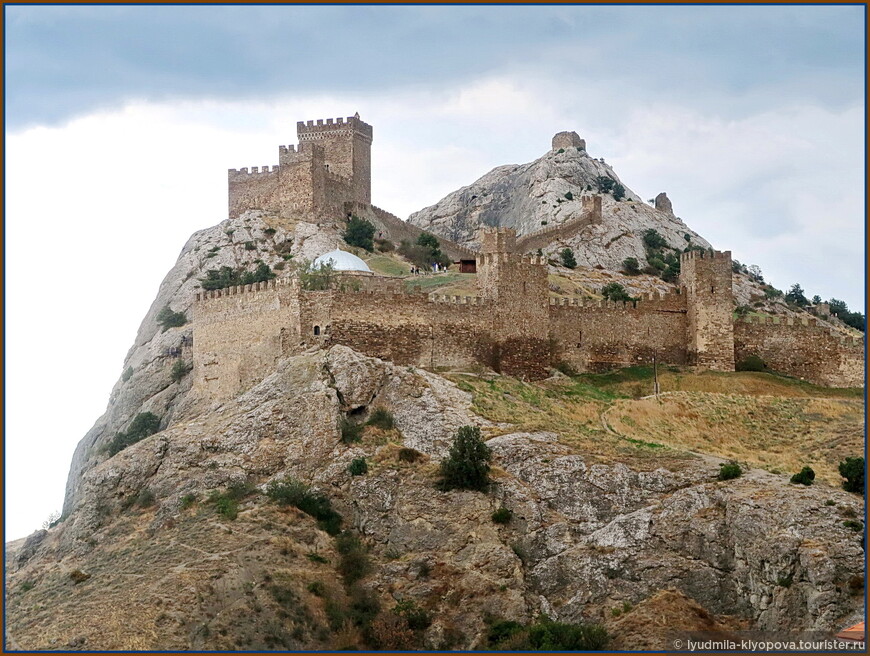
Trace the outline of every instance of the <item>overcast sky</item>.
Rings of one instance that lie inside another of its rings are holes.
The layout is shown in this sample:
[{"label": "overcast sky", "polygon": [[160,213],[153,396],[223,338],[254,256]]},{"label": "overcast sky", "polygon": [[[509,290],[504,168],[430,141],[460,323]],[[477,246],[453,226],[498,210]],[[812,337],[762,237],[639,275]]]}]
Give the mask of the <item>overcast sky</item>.
[{"label": "overcast sky", "polygon": [[373,127],[373,203],[404,217],[502,164],[529,162],[547,151],[553,133],[576,129],[595,157],[605,157],[627,185],[646,198],[667,190],[676,212],[694,230],[741,261],[760,265],[767,279],[781,289],[799,281],[808,293],[844,299],[852,309],[864,310],[864,6],[573,6],[529,7],[163,6],[6,6],[6,482],[7,540],[25,536],[60,506],[73,447],[103,411],[141,320],[190,233],[226,219],[226,169],[277,163],[277,145],[295,143],[295,121],[360,114]]}]

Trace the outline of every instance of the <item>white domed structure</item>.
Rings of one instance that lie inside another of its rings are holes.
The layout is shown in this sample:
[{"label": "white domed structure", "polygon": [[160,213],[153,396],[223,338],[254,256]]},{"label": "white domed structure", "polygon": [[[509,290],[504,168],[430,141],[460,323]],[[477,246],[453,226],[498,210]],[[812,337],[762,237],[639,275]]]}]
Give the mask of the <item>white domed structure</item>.
[{"label": "white domed structure", "polygon": [[314,260],[313,265],[315,267],[330,263],[336,271],[342,271],[372,273],[367,264],[360,258],[351,253],[337,249],[321,255]]}]

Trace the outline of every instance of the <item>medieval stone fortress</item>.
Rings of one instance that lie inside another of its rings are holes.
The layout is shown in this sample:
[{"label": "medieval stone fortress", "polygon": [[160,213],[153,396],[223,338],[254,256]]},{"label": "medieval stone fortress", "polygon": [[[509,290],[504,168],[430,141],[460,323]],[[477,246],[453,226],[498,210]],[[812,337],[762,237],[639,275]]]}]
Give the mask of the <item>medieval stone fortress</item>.
[{"label": "medieval stone fortress", "polygon": [[[348,270],[340,277],[353,282],[318,291],[305,290],[296,276],[196,294],[194,309],[194,385],[211,398],[230,398],[264,377],[281,357],[340,343],[367,355],[426,369],[487,367],[504,374],[531,379],[547,378],[554,364],[562,361],[578,371],[599,371],[651,362],[693,366],[701,370],[734,371],[736,362],[752,354],[761,357],[772,370],[829,386],[862,386],[864,373],[863,340],[840,336],[818,319],[734,318],[731,252],[692,250],[681,255],[679,283],[672,293],[654,293],[634,302],[588,301],[549,298],[546,259],[530,253],[565,226],[552,226],[519,238],[511,228],[483,228],[478,253],[442,238],[443,251],[454,258],[475,260],[477,296],[458,296],[406,292],[401,280]],[[372,128],[357,116],[297,123],[298,146],[279,147],[278,165],[229,171],[229,215],[234,218],[253,208],[284,216],[306,216],[317,221],[344,222],[352,215],[369,218],[395,240],[421,232],[371,203],[371,158]],[[583,222],[601,219],[601,198],[594,195],[584,199]],[[553,139],[553,148],[586,148],[576,133],[560,132]]]}]

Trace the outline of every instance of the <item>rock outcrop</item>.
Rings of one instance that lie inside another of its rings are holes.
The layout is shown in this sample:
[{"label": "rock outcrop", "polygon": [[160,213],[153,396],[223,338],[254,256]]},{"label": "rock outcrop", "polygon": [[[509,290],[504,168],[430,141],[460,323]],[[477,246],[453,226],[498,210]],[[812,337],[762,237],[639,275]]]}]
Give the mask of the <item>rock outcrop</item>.
[{"label": "rock outcrop", "polygon": [[[643,231],[652,228],[657,230],[671,247],[681,250],[690,244],[707,248],[711,245],[674,215],[669,201],[656,200],[656,207],[649,206],[640,196],[623,184],[613,169],[601,159],[590,157],[584,143],[578,146],[566,146],[582,140],[574,133],[559,133],[554,138],[554,149],[532,163],[497,167],[472,184],[450,194],[434,205],[411,214],[409,222],[426,230],[473,248],[478,247],[477,232],[480,227],[499,226],[515,228],[520,237],[565,224],[577,225],[567,236],[557,232],[543,251],[551,255],[566,247],[573,248],[578,265],[619,271],[624,259],[635,256],[641,264],[646,262],[646,249],[643,242]],[[600,221],[580,221],[584,213],[583,198],[602,193],[602,217]],[[617,200],[613,191],[601,193],[601,181],[613,187],[620,185],[625,195]]]}]

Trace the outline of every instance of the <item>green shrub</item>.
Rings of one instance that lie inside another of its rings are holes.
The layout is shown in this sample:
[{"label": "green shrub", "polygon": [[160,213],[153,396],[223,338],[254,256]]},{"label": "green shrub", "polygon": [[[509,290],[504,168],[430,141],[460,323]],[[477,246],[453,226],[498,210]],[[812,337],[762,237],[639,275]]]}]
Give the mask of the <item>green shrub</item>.
[{"label": "green shrub", "polygon": [[394,429],[395,424],[393,415],[387,410],[383,408],[376,408],[371,414],[366,423],[369,425],[377,427],[386,430]]},{"label": "green shrub", "polygon": [[494,523],[503,524],[509,523],[512,517],[512,511],[507,508],[502,506],[494,512],[492,513],[491,518]]},{"label": "green shrub", "polygon": [[378,251],[383,252],[391,252],[395,250],[395,246],[393,242],[387,239],[375,239],[375,244]]},{"label": "green shrub", "polygon": [[173,366],[171,373],[171,378],[173,382],[179,382],[193,369],[192,365],[189,365],[179,358]]},{"label": "green shrub", "polygon": [[348,472],[353,476],[365,475],[368,471],[368,465],[366,459],[363,457],[353,459],[348,467]]},{"label": "green shrub", "polygon": [[151,490],[147,488],[143,488],[138,494],[135,501],[137,506],[142,508],[146,508],[154,505],[155,501],[155,496]]},{"label": "green shrub", "polygon": [[244,249],[247,250],[256,250],[256,246],[253,241],[246,241],[244,244]]},{"label": "green shrub", "polygon": [[609,637],[603,626],[596,624],[572,624],[552,621],[544,615],[536,622],[527,626],[511,621],[496,622],[491,625],[487,636],[490,647],[497,650],[501,648],[522,651],[588,651],[599,650],[606,646]]},{"label": "green shrub", "polygon": [[722,481],[734,479],[740,477],[742,474],[742,470],[739,464],[735,462],[731,462],[729,463],[722,463],[720,466],[720,471],[718,475],[718,480]]},{"label": "green shrub", "polygon": [[448,457],[442,460],[440,468],[441,478],[439,485],[442,490],[459,489],[486,491],[489,486],[489,478],[490,462],[492,455],[490,448],[485,444],[481,437],[479,428],[471,426],[461,426],[458,431],[449,452]]},{"label": "green shrub", "polygon": [[123,382],[127,382],[132,376],[134,372],[133,368],[132,366],[128,366],[126,370],[123,372],[122,376],[122,380]]},{"label": "green shrub", "polygon": [[233,483],[223,492],[214,491],[207,500],[214,505],[217,513],[230,520],[235,520],[238,514],[239,502],[253,491],[253,487],[246,482],[240,483]]},{"label": "green shrub", "polygon": [[173,312],[167,304],[157,315],[156,318],[157,323],[161,325],[164,333],[168,328],[175,327],[179,327],[185,325],[187,321],[186,315],[182,312]]},{"label": "green shrub", "polygon": [[572,201],[574,198],[572,192],[569,191],[564,194],[564,198],[568,200],[568,201]]},{"label": "green shrub", "polygon": [[735,366],[736,371],[754,371],[756,372],[765,371],[766,367],[764,360],[757,355],[752,354],[737,362]]},{"label": "green shrub", "polygon": [[272,481],[267,485],[266,494],[272,501],[281,505],[291,505],[316,519],[320,528],[331,535],[337,535],[341,529],[342,518],[336,511],[332,509],[330,500],[323,493],[314,491],[310,487],[291,477],[286,477],[285,479]]},{"label": "green shrub", "polygon": [[746,305],[741,305],[736,307],[734,311],[736,316],[741,318],[746,316],[750,314],[751,310],[750,306]]},{"label": "green shrub", "polygon": [[623,260],[622,264],[624,272],[630,275],[638,275],[640,272],[640,268],[639,261],[633,257],[629,257]]},{"label": "green shrub", "polygon": [[781,587],[788,588],[792,586],[793,580],[793,575],[789,574],[788,576],[782,576],[777,579],[777,585]]},{"label": "green shrub", "polygon": [[321,597],[325,594],[326,589],[324,584],[319,581],[313,581],[307,585],[306,589],[312,594],[316,596]]},{"label": "green shrub", "polygon": [[150,412],[138,413],[126,432],[118,432],[108,444],[106,449],[111,457],[131,445],[159,431],[160,423],[160,418]]},{"label": "green shrub", "polygon": [[840,462],[838,469],[841,476],[846,479],[842,484],[843,489],[849,492],[864,494],[865,466],[865,462],[863,457],[849,457]]},{"label": "green shrub", "polygon": [[36,585],[31,581],[25,581],[19,586],[19,590],[21,593],[25,593],[33,589]]},{"label": "green shrub", "polygon": [[863,524],[859,521],[849,519],[843,522],[843,526],[852,530],[856,532],[859,532],[863,530]]},{"label": "green shrub", "polygon": [[274,235],[276,233],[276,229],[269,227],[271,228],[267,228],[264,230],[264,234],[270,237]]},{"label": "green shrub", "polygon": [[398,602],[392,612],[400,617],[404,618],[411,629],[417,631],[423,631],[431,625],[432,620],[428,613],[423,609],[416,605],[412,600]]},{"label": "green shrub", "polygon": [[601,293],[605,299],[617,302],[631,302],[635,300],[625,289],[620,283],[612,282],[602,286]]},{"label": "green shrub", "polygon": [[804,294],[804,291],[799,283],[795,283],[785,295],[786,302],[801,307],[806,307],[809,303]]},{"label": "green shrub", "polygon": [[815,477],[815,472],[810,466],[804,466],[801,471],[793,475],[790,480],[791,483],[800,484],[807,486],[811,485]]},{"label": "green shrub", "polygon": [[337,569],[343,578],[346,585],[350,585],[361,579],[370,571],[371,567],[367,554],[367,550],[357,536],[345,530],[336,539],[336,548],[340,557]]},{"label": "green shrub", "polygon": [[188,493],[183,496],[180,500],[180,509],[186,509],[190,507],[196,503],[197,499],[196,494]]},{"label": "green shrub", "polygon": [[405,462],[415,462],[421,457],[421,453],[412,448],[404,447],[399,450],[398,455],[399,460]]},{"label": "green shrub", "polygon": [[367,220],[352,216],[349,220],[345,231],[343,235],[345,242],[352,246],[360,247],[370,252],[374,250],[373,237],[375,233],[375,226]]},{"label": "green shrub", "polygon": [[572,249],[565,247],[560,253],[560,258],[563,266],[567,268],[572,269],[576,268],[577,264],[574,253]]},{"label": "green shrub", "polygon": [[325,564],[329,562],[327,558],[324,557],[317,553],[312,552],[307,554],[307,557],[310,561],[318,563]]},{"label": "green shrub", "polygon": [[360,441],[364,425],[356,423],[344,416],[340,421],[339,427],[341,435],[341,439],[343,443],[348,444]]}]

